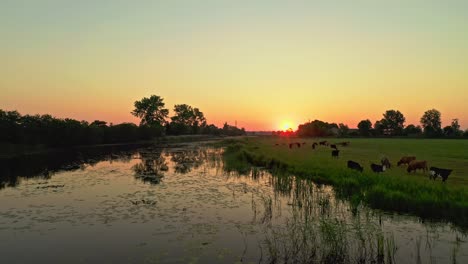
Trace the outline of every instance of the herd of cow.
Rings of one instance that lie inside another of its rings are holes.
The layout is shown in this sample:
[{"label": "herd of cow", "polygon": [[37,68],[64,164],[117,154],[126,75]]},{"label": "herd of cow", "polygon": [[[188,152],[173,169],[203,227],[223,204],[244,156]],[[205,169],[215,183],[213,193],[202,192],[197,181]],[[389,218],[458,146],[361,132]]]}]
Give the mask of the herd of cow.
[{"label": "herd of cow", "polygon": [[[425,172],[429,171],[428,170],[427,161],[416,160],[416,157],[412,156],[404,156],[397,162],[397,166],[407,165],[407,173],[416,172],[419,168]],[[326,141],[321,141],[319,142],[314,142],[312,145],[312,149],[315,149],[319,146],[328,146],[332,148],[331,156],[338,159],[340,151],[337,146],[347,146],[351,145],[349,141],[332,144]],[[429,170],[430,175],[429,178],[435,180],[439,176],[441,177],[443,182],[445,182],[452,171],[451,169],[446,169],[434,167],[430,167]],[[387,157],[381,159],[381,164],[377,164],[373,163],[370,166],[372,171],[376,173],[380,173],[385,171],[387,169],[391,168],[391,164]],[[357,162],[348,159],[347,166],[348,168],[362,172],[364,170],[362,166]],[[289,144],[289,148],[291,149],[295,147],[299,148],[306,145],[306,142],[294,142]]]}]

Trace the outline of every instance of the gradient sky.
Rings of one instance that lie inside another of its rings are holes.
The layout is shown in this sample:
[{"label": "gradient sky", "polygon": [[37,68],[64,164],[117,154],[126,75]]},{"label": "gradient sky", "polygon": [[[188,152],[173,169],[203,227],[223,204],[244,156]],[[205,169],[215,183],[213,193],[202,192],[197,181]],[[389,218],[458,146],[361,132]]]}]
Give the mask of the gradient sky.
[{"label": "gradient sky", "polygon": [[448,125],[452,118],[459,118],[462,128],[468,128],[468,1],[395,0],[391,1],[364,0],[346,1],[244,1],[240,0],[180,1],[176,0],[156,1],[83,0],[79,1],[19,0],[0,0],[0,109],[17,110],[24,114],[49,113],[58,117],[69,117],[91,121],[98,119],[117,123],[137,120],[130,115],[134,101],[153,94],[162,96],[170,110],[176,104],[185,103],[201,109],[210,122],[220,125],[226,121],[253,130],[278,130],[288,121],[294,128],[305,121],[317,119],[356,126],[360,120],[369,118],[374,123],[386,109],[398,109],[406,116],[407,124],[418,123],[424,111],[435,108],[442,112],[443,125]]}]

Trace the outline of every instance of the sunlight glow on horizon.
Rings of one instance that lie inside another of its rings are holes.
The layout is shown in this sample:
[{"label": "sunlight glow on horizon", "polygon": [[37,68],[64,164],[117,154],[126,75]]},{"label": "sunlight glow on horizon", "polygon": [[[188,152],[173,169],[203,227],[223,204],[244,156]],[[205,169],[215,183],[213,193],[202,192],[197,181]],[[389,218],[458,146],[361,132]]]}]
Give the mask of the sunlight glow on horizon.
[{"label": "sunlight glow on horizon", "polygon": [[226,122],[251,130],[296,130],[298,125],[316,119],[331,123],[343,123],[354,129],[362,119],[379,120],[387,109],[400,110],[406,117],[406,124],[419,125],[419,119],[426,110],[434,108],[441,112],[443,126],[449,125],[453,118],[458,118],[462,129],[468,128],[468,77],[465,63],[468,59],[468,1],[410,1],[398,0],[386,2],[366,0],[352,3],[329,1],[258,1],[240,2],[208,0],[204,1],[150,1],[137,4],[125,1],[32,1],[6,1],[0,3],[0,32],[3,41],[0,45],[0,110],[17,110],[23,114],[51,114],[57,117],[91,121],[97,119],[115,123],[139,121],[130,115],[134,101],[154,94],[162,97],[171,113],[175,104],[188,104],[201,110],[209,122],[221,127]]}]

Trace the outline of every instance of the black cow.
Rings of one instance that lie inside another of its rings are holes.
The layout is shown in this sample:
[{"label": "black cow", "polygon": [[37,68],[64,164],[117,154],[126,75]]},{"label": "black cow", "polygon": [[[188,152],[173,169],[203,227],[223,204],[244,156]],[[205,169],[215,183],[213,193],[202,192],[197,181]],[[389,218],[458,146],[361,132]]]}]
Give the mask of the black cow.
[{"label": "black cow", "polygon": [[441,177],[443,182],[445,182],[453,170],[451,169],[445,169],[434,167],[430,167],[429,172],[430,170],[430,179],[431,177],[434,181],[439,175]]},{"label": "black cow", "polygon": [[315,142],[312,144],[312,149],[315,149],[318,144]]},{"label": "black cow", "polygon": [[380,173],[385,171],[386,167],[385,165],[380,165],[372,163],[371,166],[372,171],[376,173]]},{"label": "black cow", "polygon": [[328,142],[326,141],[320,141],[319,144],[321,145],[328,146]]},{"label": "black cow", "polygon": [[330,147],[336,150],[338,150],[336,145],[335,144],[331,144]]},{"label": "black cow", "polygon": [[293,143],[290,143],[289,145],[289,149],[292,149],[293,147]]},{"label": "black cow", "polygon": [[359,163],[349,160],[348,160],[347,164],[348,168],[353,169],[358,171],[363,172],[363,168]]},{"label": "black cow", "polygon": [[301,143],[297,142],[294,144],[296,144],[299,149],[301,147]]},{"label": "black cow", "polygon": [[335,157],[338,158],[340,150],[333,150],[331,154],[333,156],[331,157]]}]

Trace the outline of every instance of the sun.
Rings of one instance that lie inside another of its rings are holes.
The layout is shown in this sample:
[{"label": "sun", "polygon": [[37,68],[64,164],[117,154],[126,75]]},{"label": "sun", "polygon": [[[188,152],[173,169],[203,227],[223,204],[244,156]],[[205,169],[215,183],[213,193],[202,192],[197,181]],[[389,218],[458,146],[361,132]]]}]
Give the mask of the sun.
[{"label": "sun", "polygon": [[287,121],[285,123],[284,121],[281,125],[281,129],[284,131],[286,131],[291,128],[292,128],[292,123]]}]

